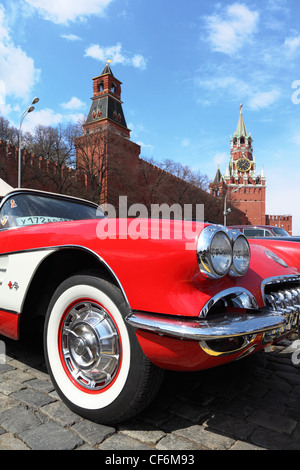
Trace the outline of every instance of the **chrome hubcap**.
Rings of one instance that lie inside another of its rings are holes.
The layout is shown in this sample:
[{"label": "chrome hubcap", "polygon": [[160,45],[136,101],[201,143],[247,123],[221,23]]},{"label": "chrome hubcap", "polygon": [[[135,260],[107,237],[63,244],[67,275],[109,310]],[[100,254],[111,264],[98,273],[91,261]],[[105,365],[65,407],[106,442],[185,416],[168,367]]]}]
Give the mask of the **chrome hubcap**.
[{"label": "chrome hubcap", "polygon": [[66,316],[63,322],[61,340],[62,356],[65,364],[72,378],[83,388],[94,391],[101,390],[109,385],[114,379],[118,371],[121,358],[119,334],[115,324],[109,314],[99,305],[90,301],[83,301],[73,306]]}]

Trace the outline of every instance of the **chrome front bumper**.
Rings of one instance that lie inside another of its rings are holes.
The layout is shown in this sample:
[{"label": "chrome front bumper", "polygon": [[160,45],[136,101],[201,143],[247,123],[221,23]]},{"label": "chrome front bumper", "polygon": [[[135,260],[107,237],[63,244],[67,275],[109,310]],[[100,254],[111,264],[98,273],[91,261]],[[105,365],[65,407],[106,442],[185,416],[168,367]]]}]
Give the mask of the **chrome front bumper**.
[{"label": "chrome front bumper", "polygon": [[[239,288],[224,290],[211,299],[201,312],[198,318],[191,319],[184,317],[154,314],[134,311],[127,318],[127,322],[134,327],[153,332],[162,335],[166,335],[185,340],[204,342],[214,340],[230,339],[239,337],[256,335],[262,333],[264,334],[263,344],[271,342],[287,334],[291,331],[296,331],[298,327],[300,310],[300,277],[287,276],[267,279],[262,283],[262,293],[265,303],[265,307],[259,309],[255,300],[251,293],[245,289]],[[214,305],[223,301],[223,308],[221,313],[213,313]],[[246,312],[237,314],[237,307],[239,312]]]},{"label": "chrome front bumper", "polygon": [[126,320],[131,325],[136,328],[153,332],[160,335],[165,335],[185,340],[199,341],[205,341],[225,339],[248,335],[255,335],[261,333],[268,333],[281,336],[296,328],[298,323],[298,312],[286,312],[288,311],[274,312],[271,308],[258,309],[249,313],[243,313],[227,312],[226,315],[219,315],[209,320],[197,319],[185,319],[163,315],[150,314],[139,312],[135,312],[129,315]]}]

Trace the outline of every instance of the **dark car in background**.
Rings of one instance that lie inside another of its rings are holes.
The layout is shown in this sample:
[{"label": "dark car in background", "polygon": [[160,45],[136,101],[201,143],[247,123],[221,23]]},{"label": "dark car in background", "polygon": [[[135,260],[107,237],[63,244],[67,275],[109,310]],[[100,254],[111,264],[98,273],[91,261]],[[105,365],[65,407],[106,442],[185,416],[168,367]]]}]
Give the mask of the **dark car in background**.
[{"label": "dark car in background", "polygon": [[248,225],[236,225],[232,226],[228,226],[228,229],[236,229],[242,232],[245,236],[249,238],[262,237],[288,237],[290,236],[288,232],[284,229],[280,227],[271,226],[267,225],[254,225],[256,226]]}]

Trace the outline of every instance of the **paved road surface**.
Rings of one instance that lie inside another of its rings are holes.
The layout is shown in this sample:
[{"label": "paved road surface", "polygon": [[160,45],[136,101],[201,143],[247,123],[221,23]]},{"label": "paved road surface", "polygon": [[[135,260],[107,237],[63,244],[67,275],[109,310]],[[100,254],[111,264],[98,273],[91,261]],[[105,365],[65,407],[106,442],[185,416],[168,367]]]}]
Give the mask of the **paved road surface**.
[{"label": "paved road surface", "polygon": [[0,337],[5,342],[6,362],[0,365],[0,449],[26,450],[49,449],[75,450],[88,449],[115,451],[119,450],[180,451],[191,452],[202,449],[222,450],[257,449],[300,449],[300,368],[291,361],[295,337],[291,341],[285,340],[272,352],[262,352],[221,368],[195,373],[167,373],[162,388],[152,405],[138,417],[117,426],[103,426],[81,418],[69,410],[59,399],[46,372],[42,348],[25,342],[14,342]]}]

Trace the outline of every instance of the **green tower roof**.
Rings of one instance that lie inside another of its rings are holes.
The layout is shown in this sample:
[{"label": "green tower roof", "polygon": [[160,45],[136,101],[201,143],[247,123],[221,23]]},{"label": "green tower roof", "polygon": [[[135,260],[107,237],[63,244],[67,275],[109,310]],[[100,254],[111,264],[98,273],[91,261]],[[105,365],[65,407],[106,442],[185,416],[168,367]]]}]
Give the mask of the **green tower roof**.
[{"label": "green tower roof", "polygon": [[242,136],[246,137],[248,136],[245,124],[243,117],[242,110],[243,105],[241,103],[240,108],[240,114],[238,123],[236,131],[234,135],[234,136],[239,138],[240,137]]}]

